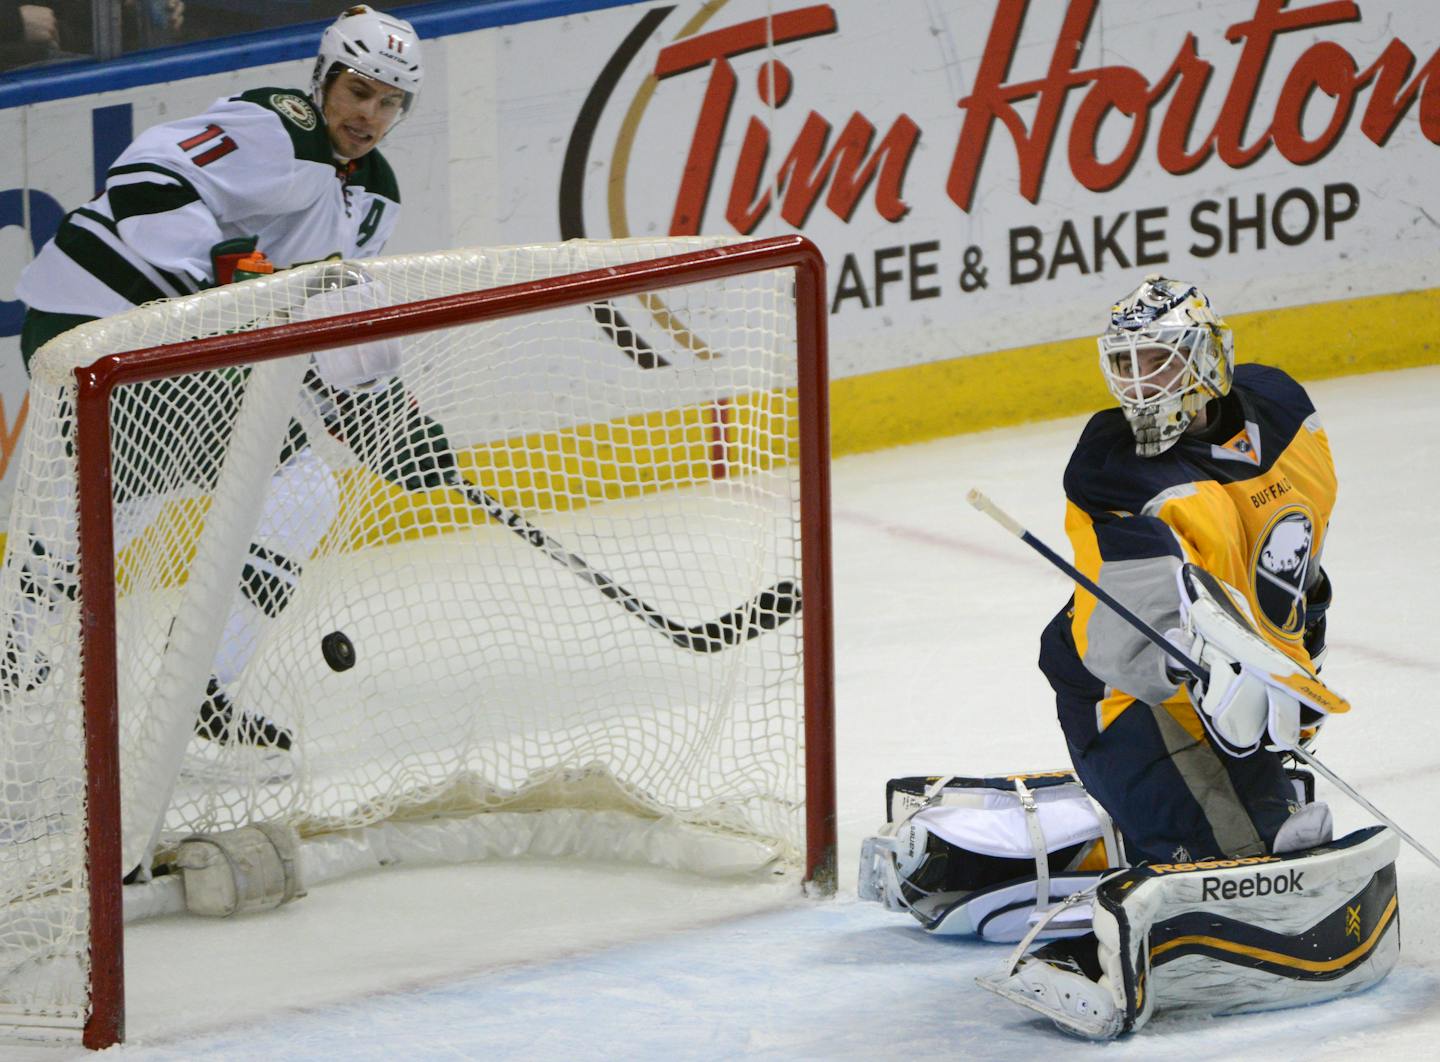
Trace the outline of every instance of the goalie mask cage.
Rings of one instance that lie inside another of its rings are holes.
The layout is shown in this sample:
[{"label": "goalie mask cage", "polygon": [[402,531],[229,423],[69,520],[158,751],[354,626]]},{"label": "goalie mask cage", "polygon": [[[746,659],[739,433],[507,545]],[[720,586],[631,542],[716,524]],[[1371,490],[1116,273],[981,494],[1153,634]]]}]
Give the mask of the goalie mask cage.
[{"label": "goalie mask cage", "polygon": [[[167,873],[182,838],[277,822],[298,834],[300,886],[336,875],[389,845],[415,842],[407,861],[470,859],[523,850],[641,860],[704,871],[795,869],[822,891],[833,891],[835,858],[824,275],[820,253],[801,237],[742,242],[719,239],[585,241],[315,264],[146,307],[66,332],[39,353],[0,586],[7,612],[0,735],[0,1028],[24,1037],[73,1037],[99,1048],[123,1039],[122,921],[144,910],[183,910],[182,874]],[[387,351],[399,344],[399,371],[339,390],[316,375],[317,351]],[[222,681],[231,709],[208,741],[196,724],[226,654],[244,665]],[[298,559],[261,548],[309,528],[315,546]],[[250,741],[245,729],[264,720],[292,738],[288,750]],[[354,645],[354,663],[321,648],[338,630]],[[569,840],[545,839],[557,815]],[[316,318],[318,304],[354,311]]]}]

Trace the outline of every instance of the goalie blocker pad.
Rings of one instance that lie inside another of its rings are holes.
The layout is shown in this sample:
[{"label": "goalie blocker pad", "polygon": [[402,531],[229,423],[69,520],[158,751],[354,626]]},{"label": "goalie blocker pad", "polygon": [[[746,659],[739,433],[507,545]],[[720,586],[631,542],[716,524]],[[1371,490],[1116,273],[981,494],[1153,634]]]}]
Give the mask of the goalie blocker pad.
[{"label": "goalie blocker pad", "polygon": [[[1065,1030],[1101,1040],[1141,1028],[1157,1010],[1197,1017],[1277,1009],[1320,1002],[1367,989],[1382,980],[1398,962],[1400,943],[1395,864],[1399,838],[1380,825],[1302,853],[1143,866],[1108,876],[1096,890],[1093,915],[1098,970],[1082,973],[1085,964],[1045,963],[1045,951],[1013,960],[1002,977],[979,980],[982,986],[1049,1017]],[[1084,1007],[1075,1008],[1070,1001],[1084,997]]]},{"label": "goalie blocker pad", "polygon": [[1176,571],[1185,630],[1196,637],[1189,653],[1208,669],[1208,682],[1193,687],[1192,693],[1200,718],[1214,740],[1234,756],[1247,756],[1264,744],[1277,751],[1298,746],[1303,730],[1317,728],[1330,715],[1349,711],[1349,703],[1324,684],[1316,675],[1275,647],[1256,628],[1248,604],[1242,594],[1200,567],[1186,563]]},{"label": "goalie blocker pad", "polygon": [[[912,776],[889,780],[886,787],[886,824],[880,834],[862,841],[858,889],[859,898],[882,903],[888,910],[909,912],[927,931],[941,936],[965,935],[1011,944],[1024,938],[1038,916],[1074,894],[1091,890],[1104,875],[1126,866],[1123,842],[1104,811],[1090,799],[1072,771],[1054,771],[998,777]],[[1089,906],[1071,904],[1059,913],[1046,913],[1037,940],[1070,937],[1090,929]],[[1298,804],[1314,802],[1314,778],[1307,770],[1289,769]]]}]

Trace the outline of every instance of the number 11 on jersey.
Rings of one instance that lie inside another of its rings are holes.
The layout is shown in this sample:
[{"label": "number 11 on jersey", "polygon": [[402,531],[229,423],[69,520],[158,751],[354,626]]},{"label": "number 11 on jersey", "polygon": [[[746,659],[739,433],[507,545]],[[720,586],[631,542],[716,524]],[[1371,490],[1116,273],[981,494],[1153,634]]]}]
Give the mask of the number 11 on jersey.
[{"label": "number 11 on jersey", "polygon": [[178,142],[178,146],[187,153],[218,138],[217,142],[193,158],[196,165],[202,167],[236,150],[237,146],[233,139],[224,134],[224,130],[218,125],[210,124],[202,132]]}]

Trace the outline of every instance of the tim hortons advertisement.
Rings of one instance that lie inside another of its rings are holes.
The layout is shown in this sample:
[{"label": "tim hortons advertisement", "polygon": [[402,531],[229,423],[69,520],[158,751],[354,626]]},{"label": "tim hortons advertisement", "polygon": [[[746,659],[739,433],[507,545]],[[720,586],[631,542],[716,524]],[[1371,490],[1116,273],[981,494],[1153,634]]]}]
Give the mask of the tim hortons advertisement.
[{"label": "tim hortons advertisement", "polygon": [[[1203,283],[1226,314],[1429,289],[1440,285],[1440,14],[1433,0],[954,0],[687,1],[635,4],[426,40],[426,86],[417,110],[384,148],[399,172],[405,212],[390,251],[637,235],[805,233],[828,258],[833,377],[850,377],[1094,334],[1113,300],[1154,270]],[[120,145],[98,112],[123,107],[134,132],[255,84],[303,84],[306,63],[288,69],[248,70],[0,111],[0,131],[24,149],[0,158],[0,301],[66,210],[81,204]],[[26,408],[16,340],[23,307],[0,303],[0,471],[10,465]]]},{"label": "tim hortons advertisement", "polygon": [[[1417,2],[1238,0],[1204,4],[1097,0],[906,3],[732,1],[624,7],[572,19],[569,33],[517,35],[506,58],[505,93],[518,107],[500,126],[501,236],[518,241],[545,225],[554,209],[560,236],[717,232],[763,235],[801,231],[824,248],[829,263],[833,372],[843,376],[1094,333],[1113,300],[1152,270],[1202,281],[1229,312],[1433,287],[1440,269],[1434,249],[1440,212],[1440,18],[1433,4]],[[554,107],[558,70],[586,76],[582,100]],[[555,200],[536,194],[536,172],[553,173]]]}]

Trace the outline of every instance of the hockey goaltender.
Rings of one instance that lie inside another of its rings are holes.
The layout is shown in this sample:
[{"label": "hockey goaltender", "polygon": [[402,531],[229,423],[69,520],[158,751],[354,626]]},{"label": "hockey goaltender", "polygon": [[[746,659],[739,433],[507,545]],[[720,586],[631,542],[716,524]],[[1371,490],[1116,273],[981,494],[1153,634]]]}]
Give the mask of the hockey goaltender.
[{"label": "hockey goaltender", "polygon": [[896,778],[887,792],[887,826],[861,848],[860,895],[910,913],[932,932],[1019,942],[1002,971],[979,984],[1085,1038],[1108,1039],[1141,1029],[1156,1011],[1214,1015],[1315,1003],[1374,986],[1398,962],[1397,829],[1373,826],[1333,840],[1330,809],[1313,798],[1313,774],[1289,764],[1305,761],[1322,723],[1349,706],[1319,679],[1331,586],[1320,560],[1337,489],[1326,432],[1303,388],[1281,371],[1255,364],[1235,366],[1231,332],[1194,285],[1152,275],[1114,306],[1098,347],[1101,370],[1119,406],[1096,414],[1086,426],[1065,471],[1066,527],[1075,560],[1070,566],[997,510],[991,513],[1076,578],[1076,592],[1041,634],[1040,666],[1052,687],[1074,770],[1011,777]]}]

